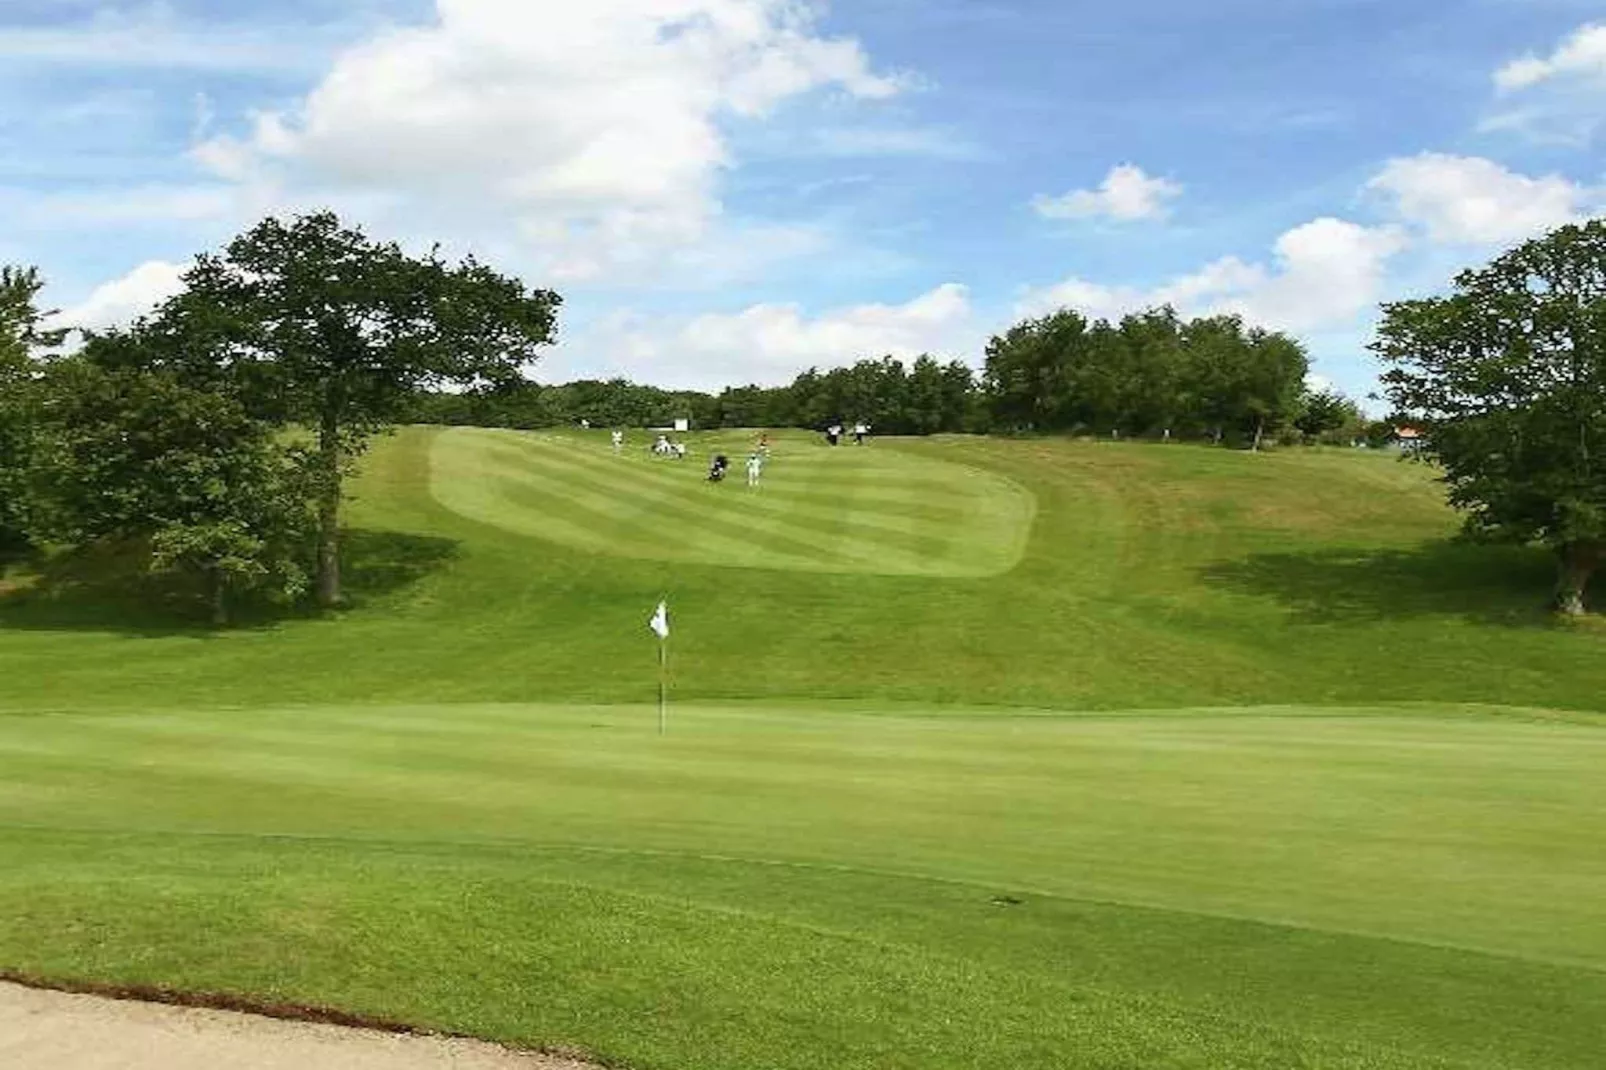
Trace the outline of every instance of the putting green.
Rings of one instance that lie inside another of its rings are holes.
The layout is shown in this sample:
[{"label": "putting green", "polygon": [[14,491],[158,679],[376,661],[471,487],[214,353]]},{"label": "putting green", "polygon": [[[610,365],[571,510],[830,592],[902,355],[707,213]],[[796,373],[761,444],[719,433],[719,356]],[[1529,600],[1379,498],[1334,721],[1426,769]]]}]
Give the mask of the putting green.
[{"label": "putting green", "polygon": [[259,994],[529,1044],[578,1044],[617,1064],[649,1070],[1076,1068],[1080,1070],[1582,1070],[1606,1046],[1606,859],[1606,741],[1597,718],[1535,712],[1259,709],[1102,716],[841,713],[815,708],[677,707],[662,738],[650,707],[446,705],[0,716],[0,964],[40,974]]},{"label": "putting green", "polygon": [[[602,433],[578,436],[458,428],[437,434],[431,453],[430,492],[448,509],[484,524],[581,550],[628,557],[750,568],[944,577],[986,577],[1008,572],[1022,557],[1035,513],[1033,494],[1012,481],[977,468],[906,453],[888,446],[833,448],[787,439],[766,466],[760,487],[747,487],[742,466],[750,438],[726,436],[698,437],[690,457],[680,462],[651,456],[642,439],[617,456]],[[726,483],[707,483],[706,465],[716,451],[732,456],[734,468]]]}]

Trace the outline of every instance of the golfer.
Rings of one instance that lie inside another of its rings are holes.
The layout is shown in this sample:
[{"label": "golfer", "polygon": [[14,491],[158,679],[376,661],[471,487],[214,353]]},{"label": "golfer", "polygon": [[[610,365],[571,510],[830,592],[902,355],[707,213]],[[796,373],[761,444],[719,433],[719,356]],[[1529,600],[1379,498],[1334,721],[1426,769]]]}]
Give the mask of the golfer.
[{"label": "golfer", "polygon": [[747,485],[751,487],[758,485],[762,472],[763,458],[757,451],[749,456],[746,463]]}]

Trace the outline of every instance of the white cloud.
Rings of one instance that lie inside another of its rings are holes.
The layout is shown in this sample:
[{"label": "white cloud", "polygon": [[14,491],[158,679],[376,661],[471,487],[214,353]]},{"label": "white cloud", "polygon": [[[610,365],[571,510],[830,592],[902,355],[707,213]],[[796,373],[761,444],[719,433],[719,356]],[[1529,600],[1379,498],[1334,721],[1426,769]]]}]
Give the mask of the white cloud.
[{"label": "white cloud", "polygon": [[1184,187],[1167,179],[1150,177],[1139,166],[1125,164],[1113,167],[1097,190],[1075,190],[1058,197],[1038,196],[1032,202],[1033,208],[1042,216],[1053,219],[1082,219],[1104,217],[1119,221],[1162,219],[1169,214],[1168,202],[1181,195]]},{"label": "white cloud", "polygon": [[1504,94],[1520,91],[1554,79],[1577,78],[1606,81],[1606,24],[1586,24],[1564,39],[1549,56],[1543,57],[1531,54],[1507,63],[1495,73],[1494,79],[1497,90]]},{"label": "white cloud", "polygon": [[1252,324],[1293,331],[1320,330],[1349,323],[1381,298],[1387,262],[1407,245],[1403,233],[1392,227],[1368,227],[1326,216],[1287,231],[1276,241],[1272,268],[1228,256],[1153,288],[1110,286],[1074,277],[1049,287],[1027,290],[1017,304],[1017,315],[1037,316],[1068,306],[1094,318],[1113,318],[1135,311],[1168,303],[1187,316],[1236,313]]},{"label": "white cloud", "polygon": [[99,7],[87,17],[74,22],[45,25],[0,25],[0,60],[9,65],[71,66],[106,69],[147,68],[233,73],[301,72],[316,64],[331,40],[343,33],[339,27],[296,25],[214,23],[204,27],[183,25],[165,4],[153,3],[137,8]]},{"label": "white cloud", "polygon": [[1503,102],[1500,108],[1487,115],[1479,125],[1482,132],[1516,133],[1537,142],[1584,148],[1593,140],[1606,114],[1606,22],[1581,26],[1561,42],[1549,56],[1530,54],[1509,62],[1496,71],[1493,78],[1497,97]]},{"label": "white cloud", "polygon": [[1424,228],[1433,241],[1448,244],[1498,245],[1519,242],[1584,216],[1589,206],[1601,203],[1600,191],[1587,189],[1557,174],[1535,178],[1515,173],[1488,159],[1425,153],[1418,156],[1391,160],[1366,188],[1384,194],[1402,220]]},{"label": "white cloud", "polygon": [[98,330],[127,325],[138,317],[152,311],[160,304],[178,293],[182,289],[181,278],[187,266],[159,260],[144,262],[122,277],[97,287],[86,299],[62,311],[53,321],[56,326]]},{"label": "white cloud", "polygon": [[829,86],[858,99],[879,100],[900,91],[901,80],[875,73],[856,41],[817,36],[812,7],[795,0],[594,0],[565,6],[529,4],[528,0],[437,0],[437,21],[429,25],[388,30],[341,54],[318,86],[294,110],[259,114],[244,138],[218,137],[198,147],[195,156],[220,176],[237,180],[271,173],[290,186],[392,192],[407,201],[476,216],[489,227],[518,230],[556,278],[588,278],[619,262],[639,261],[705,240],[720,224],[719,175],[734,163],[721,123],[763,118],[792,97]]},{"label": "white cloud", "polygon": [[568,347],[560,347],[558,363],[571,371],[583,364],[597,374],[622,374],[641,381],[672,387],[710,389],[745,383],[768,385],[785,383],[810,366],[829,368],[886,355],[907,359],[925,352],[959,357],[978,349],[981,335],[973,320],[967,289],[949,282],[900,305],[870,304],[830,311],[810,318],[795,304],[758,304],[736,313],[706,314],[686,319],[648,318],[621,312],[601,322]]}]

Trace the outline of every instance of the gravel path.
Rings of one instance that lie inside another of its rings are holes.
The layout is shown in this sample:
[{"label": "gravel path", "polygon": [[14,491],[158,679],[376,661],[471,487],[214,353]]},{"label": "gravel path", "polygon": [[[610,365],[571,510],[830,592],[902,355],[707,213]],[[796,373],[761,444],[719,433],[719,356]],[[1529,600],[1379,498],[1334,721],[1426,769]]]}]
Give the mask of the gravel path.
[{"label": "gravel path", "polygon": [[20,1070],[370,1070],[596,1070],[583,1063],[518,1053],[477,1041],[397,1035],[335,1026],[284,1021],[231,1012],[177,1007],[31,989],[0,982],[0,1066]]}]

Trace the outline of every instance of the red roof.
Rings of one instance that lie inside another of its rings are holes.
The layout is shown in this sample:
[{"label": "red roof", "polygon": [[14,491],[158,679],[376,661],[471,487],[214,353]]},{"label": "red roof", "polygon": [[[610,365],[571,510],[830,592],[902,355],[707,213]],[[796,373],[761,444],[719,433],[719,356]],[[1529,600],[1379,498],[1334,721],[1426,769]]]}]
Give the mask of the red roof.
[{"label": "red roof", "polygon": [[1422,437],[1422,432],[1417,428],[1408,426],[1404,426],[1396,429],[1396,436],[1403,439],[1416,439]]}]

